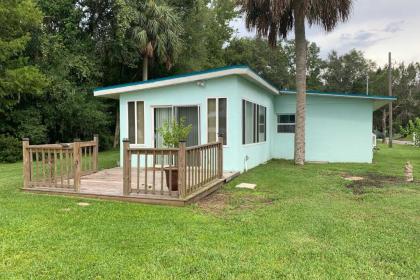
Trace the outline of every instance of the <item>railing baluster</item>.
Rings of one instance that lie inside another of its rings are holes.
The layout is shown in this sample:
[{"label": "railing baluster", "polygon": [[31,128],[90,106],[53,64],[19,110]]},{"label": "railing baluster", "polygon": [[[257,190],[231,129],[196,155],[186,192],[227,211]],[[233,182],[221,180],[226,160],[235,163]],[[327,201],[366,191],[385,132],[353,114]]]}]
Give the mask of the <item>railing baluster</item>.
[{"label": "railing baluster", "polygon": [[191,174],[192,176],[191,163],[191,151],[187,151],[187,161],[188,177],[188,187],[187,189],[189,194],[190,192],[192,183],[191,178],[192,178]]},{"label": "railing baluster", "polygon": [[172,193],[172,164],[171,151],[169,151],[169,157],[168,155],[169,161],[169,186],[168,184],[169,188],[169,194],[171,197]]},{"label": "railing baluster", "polygon": [[156,152],[157,151],[153,150],[153,167],[152,171],[153,173],[152,186],[153,190],[153,194],[155,194],[155,173],[156,157]]},{"label": "railing baluster", "polygon": [[42,164],[41,162],[42,174],[42,184],[45,184],[45,154],[44,149],[41,149],[41,158]]},{"label": "railing baluster", "polygon": [[145,158],[145,165],[144,169],[145,179],[145,193],[147,194],[148,189],[147,180],[147,175],[148,171],[147,173],[148,159],[148,155],[146,150],[144,154]]},{"label": "railing baluster", "polygon": [[67,180],[67,188],[70,188],[70,166],[69,168],[70,162],[69,164],[70,160],[70,156],[69,149],[66,149],[66,161],[65,165],[66,164]]},{"label": "railing baluster", "polygon": [[53,151],[54,169],[54,176],[53,174],[54,181],[54,185],[57,189],[57,151],[55,150],[51,150]]},{"label": "railing baluster", "polygon": [[212,161],[211,174],[211,175],[212,180],[214,178],[215,164],[214,166],[215,160],[215,156],[214,152],[215,150],[213,146],[211,150],[212,157]]},{"label": "railing baluster", "polygon": [[206,149],[206,182],[209,182],[210,180],[210,168],[211,162],[210,153],[211,149],[207,148]]},{"label": "railing baluster", "polygon": [[39,152],[36,148],[35,150],[35,154],[36,166],[36,181],[38,181],[40,176],[38,175],[40,175],[39,172]]},{"label": "railing baluster", "polygon": [[137,154],[137,165],[136,169],[137,175],[137,183],[136,181],[137,193],[141,192],[140,191],[140,171],[141,173],[140,166],[140,151],[137,151],[136,156]]},{"label": "railing baluster", "polygon": [[198,149],[199,159],[199,163],[198,167],[199,165],[198,182],[198,187],[197,185],[198,189],[201,185],[202,183],[202,178],[203,174],[202,169],[203,171],[203,152],[202,152],[203,150],[200,146]]},{"label": "railing baluster", "polygon": [[196,163],[197,165],[196,152],[194,148],[192,151],[191,149],[192,153],[192,159],[193,157],[192,168],[193,178],[192,180],[193,184],[192,185],[192,189],[196,188],[195,187],[196,181]]},{"label": "railing baluster", "polygon": [[92,152],[93,146],[89,146],[88,149],[88,170],[91,171],[92,169]]},{"label": "railing baluster", "polygon": [[63,177],[63,148],[61,148],[60,151],[60,176],[61,188],[63,188],[63,180],[64,182]]},{"label": "railing baluster", "polygon": [[161,195],[163,195],[163,186],[164,176],[163,176],[165,171],[164,170],[164,152],[162,149],[161,154],[161,166],[160,170],[161,186]]}]

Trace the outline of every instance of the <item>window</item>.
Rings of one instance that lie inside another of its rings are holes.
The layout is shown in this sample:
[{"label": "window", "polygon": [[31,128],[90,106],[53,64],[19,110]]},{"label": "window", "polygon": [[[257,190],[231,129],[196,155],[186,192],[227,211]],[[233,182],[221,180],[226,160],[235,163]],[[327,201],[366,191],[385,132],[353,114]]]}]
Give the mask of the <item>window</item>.
[{"label": "window", "polygon": [[209,98],[207,104],[207,139],[208,143],[215,142],[217,141],[218,134],[223,134],[223,144],[226,145],[227,141],[227,98]]},{"label": "window", "polygon": [[243,144],[257,143],[266,141],[266,107],[244,100],[242,102],[242,132]]},{"label": "window", "polygon": [[128,102],[128,137],[131,144],[144,144],[144,102],[142,101],[138,101],[136,102]]},{"label": "window", "polygon": [[294,133],[295,131],[295,114],[280,114],[278,115],[277,116],[277,132],[280,133]]}]

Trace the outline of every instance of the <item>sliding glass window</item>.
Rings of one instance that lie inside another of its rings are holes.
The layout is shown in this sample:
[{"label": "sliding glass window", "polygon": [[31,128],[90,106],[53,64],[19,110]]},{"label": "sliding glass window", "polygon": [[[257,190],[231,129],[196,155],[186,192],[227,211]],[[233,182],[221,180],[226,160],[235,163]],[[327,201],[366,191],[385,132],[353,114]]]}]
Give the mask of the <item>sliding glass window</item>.
[{"label": "sliding glass window", "polygon": [[227,143],[227,98],[209,98],[207,104],[207,139],[208,143],[215,142],[217,141],[218,135],[223,135],[223,141],[225,146]]},{"label": "sliding glass window", "polygon": [[242,102],[242,144],[248,144],[262,142],[266,142],[266,107],[244,100]]},{"label": "sliding glass window", "polygon": [[144,144],[144,103],[143,101],[137,101],[135,102],[128,102],[128,137],[131,144]]}]

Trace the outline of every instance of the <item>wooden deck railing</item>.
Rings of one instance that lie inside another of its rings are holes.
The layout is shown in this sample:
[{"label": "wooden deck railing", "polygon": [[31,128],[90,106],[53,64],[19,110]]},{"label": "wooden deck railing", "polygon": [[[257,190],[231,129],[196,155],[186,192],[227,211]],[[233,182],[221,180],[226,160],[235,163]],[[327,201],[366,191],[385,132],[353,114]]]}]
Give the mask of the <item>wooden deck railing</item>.
[{"label": "wooden deck railing", "polygon": [[85,142],[76,141],[72,143],[35,145],[30,145],[28,138],[22,139],[23,157],[23,168],[24,188],[57,188],[68,189],[76,191],[80,191],[80,186],[81,176],[92,173],[97,171],[98,165],[98,136],[94,135],[94,140]]},{"label": "wooden deck railing", "polygon": [[214,180],[223,178],[223,139],[220,137],[218,142],[202,145],[190,147],[186,147],[184,143],[180,143],[179,148],[138,148],[130,147],[128,139],[123,140],[123,194],[128,195],[133,193],[140,194],[163,195],[180,198],[184,198],[198,191]]}]

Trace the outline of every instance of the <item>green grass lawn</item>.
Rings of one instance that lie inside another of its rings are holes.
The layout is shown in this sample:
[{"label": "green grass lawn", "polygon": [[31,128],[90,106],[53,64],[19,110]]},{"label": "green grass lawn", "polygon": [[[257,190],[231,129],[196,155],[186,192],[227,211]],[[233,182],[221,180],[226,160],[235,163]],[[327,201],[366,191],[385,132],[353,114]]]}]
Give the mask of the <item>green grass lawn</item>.
[{"label": "green grass lawn", "polygon": [[[390,279],[397,278],[420,279],[420,165],[420,150],[413,147],[396,145],[392,150],[380,145],[380,150],[376,152],[374,164],[308,164],[303,167],[296,167],[289,161],[275,160],[251,170],[224,186],[223,190],[203,203],[181,208],[22,193],[21,164],[0,164],[0,278],[67,279],[106,278],[177,279],[269,279],[281,278]],[[382,177],[378,175],[395,176],[393,183],[377,181],[376,186],[365,187],[360,195],[345,186],[351,183],[341,178],[345,174]],[[406,185],[401,181],[405,160],[411,160],[415,170],[416,183]],[[100,167],[105,168],[113,166],[118,158],[118,152],[100,153]],[[233,187],[240,182],[257,183],[257,191],[238,190]],[[80,207],[77,202],[88,202],[90,206]]]}]

